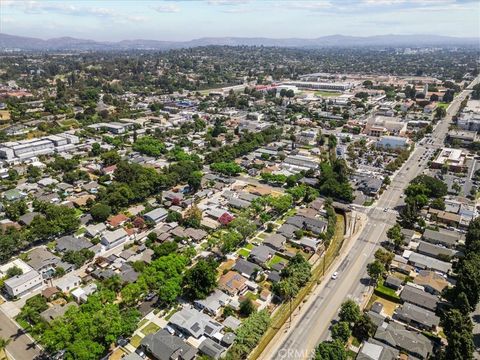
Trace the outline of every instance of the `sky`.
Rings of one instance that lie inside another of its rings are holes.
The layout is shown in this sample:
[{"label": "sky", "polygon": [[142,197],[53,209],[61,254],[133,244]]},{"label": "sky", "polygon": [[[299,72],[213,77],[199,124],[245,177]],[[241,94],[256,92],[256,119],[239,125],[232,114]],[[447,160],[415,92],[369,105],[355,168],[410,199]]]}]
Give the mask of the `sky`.
[{"label": "sky", "polygon": [[110,41],[142,39],[181,41],[205,37],[231,37],[312,38],[335,34],[365,36],[391,34],[431,34],[464,37],[480,37],[480,0],[275,0],[120,0],[0,0],[0,33],[43,38],[43,39],[66,36],[101,41]]}]

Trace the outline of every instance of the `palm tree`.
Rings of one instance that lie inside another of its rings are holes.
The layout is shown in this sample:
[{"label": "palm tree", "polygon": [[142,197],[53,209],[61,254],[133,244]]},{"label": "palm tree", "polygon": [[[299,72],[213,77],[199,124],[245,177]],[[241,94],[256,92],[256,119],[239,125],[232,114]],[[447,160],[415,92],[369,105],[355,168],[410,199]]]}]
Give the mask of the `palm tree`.
[{"label": "palm tree", "polygon": [[11,340],[12,339],[8,339],[0,338],[0,352],[3,351],[4,353],[4,358],[8,360],[8,357],[6,352],[6,348],[10,342]]}]

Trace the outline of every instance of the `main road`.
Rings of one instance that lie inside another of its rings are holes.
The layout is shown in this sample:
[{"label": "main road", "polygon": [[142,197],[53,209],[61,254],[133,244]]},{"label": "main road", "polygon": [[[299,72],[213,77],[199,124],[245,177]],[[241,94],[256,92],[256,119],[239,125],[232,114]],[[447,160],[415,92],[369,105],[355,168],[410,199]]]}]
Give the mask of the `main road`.
[{"label": "main road", "polygon": [[[328,338],[330,324],[336,317],[341,304],[346,298],[352,298],[362,305],[366,299],[370,289],[365,266],[372,261],[373,255],[380,242],[386,239],[386,232],[396,221],[397,214],[394,210],[400,201],[402,193],[411,180],[426,168],[428,160],[426,154],[429,147],[436,148],[442,146],[452,118],[458,111],[461,103],[471,91],[471,86],[480,80],[479,75],[466,90],[462,91],[452,102],[447,110],[447,116],[437,124],[432,134],[433,144],[424,146],[417,146],[409,158],[392,179],[390,186],[380,197],[374,207],[362,209],[367,217],[367,222],[360,234],[354,240],[353,244],[349,244],[346,252],[325,276],[325,280],[318,287],[289,324],[284,326],[277,334],[263,352],[259,359],[286,359],[291,360],[310,358],[317,344]],[[331,280],[332,272],[339,272],[337,280]]]}]

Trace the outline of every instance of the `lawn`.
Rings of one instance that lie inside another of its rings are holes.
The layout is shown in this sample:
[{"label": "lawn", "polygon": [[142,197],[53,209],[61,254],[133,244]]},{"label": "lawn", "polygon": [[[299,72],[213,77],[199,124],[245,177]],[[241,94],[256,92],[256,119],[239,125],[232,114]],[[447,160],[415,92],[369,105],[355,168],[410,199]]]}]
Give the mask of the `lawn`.
[{"label": "lawn", "polygon": [[268,265],[270,268],[276,264],[280,263],[281,262],[287,262],[287,260],[280,256],[276,254],[272,257],[268,263]]},{"label": "lawn", "polygon": [[142,338],[138,335],[134,335],[136,336],[133,336],[130,342],[131,345],[136,348],[140,345]]},{"label": "lawn", "polygon": [[258,235],[257,238],[262,239],[260,240],[265,240],[268,235],[266,233],[262,233]]},{"label": "lawn", "polygon": [[246,258],[249,256],[250,252],[250,250],[243,248],[237,251],[237,253],[238,255],[243,257]]},{"label": "lawn", "polygon": [[148,319],[144,319],[140,321],[137,327],[137,328],[141,328],[142,327],[147,323],[150,321]]},{"label": "lawn", "polygon": [[328,97],[332,97],[341,95],[342,94],[338,92],[322,91],[315,91],[314,95],[315,94],[317,96]]},{"label": "lawn", "polygon": [[251,250],[254,248],[254,245],[250,243],[248,243],[245,247],[246,249]]},{"label": "lawn", "polygon": [[251,292],[252,291],[248,291],[245,293],[245,297],[253,301],[254,301],[258,299],[258,295]]},{"label": "lawn", "polygon": [[139,331],[146,336],[147,335],[155,333],[160,329],[160,327],[154,323],[151,323],[147,325],[142,329]]},{"label": "lawn", "polygon": [[437,106],[438,108],[442,108],[446,109],[449,105],[449,103],[443,102],[439,102],[438,104],[437,102]]}]

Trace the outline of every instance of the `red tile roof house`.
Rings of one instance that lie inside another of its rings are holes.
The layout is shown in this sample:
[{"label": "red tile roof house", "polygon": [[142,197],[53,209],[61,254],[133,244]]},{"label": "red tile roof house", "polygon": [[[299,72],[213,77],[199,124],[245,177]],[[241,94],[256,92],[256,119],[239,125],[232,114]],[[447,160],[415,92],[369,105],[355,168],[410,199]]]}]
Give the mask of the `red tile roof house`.
[{"label": "red tile roof house", "polygon": [[117,168],[117,166],[115,165],[110,165],[112,166],[104,167],[102,170],[105,175],[113,175],[113,174]]},{"label": "red tile roof house", "polygon": [[122,214],[118,214],[109,218],[107,222],[110,227],[115,228],[116,228],[123,225],[125,222],[129,220],[129,219],[126,215]]},{"label": "red tile roof house", "polygon": [[218,221],[223,225],[227,225],[235,218],[232,215],[227,212],[224,212],[218,219]]}]

